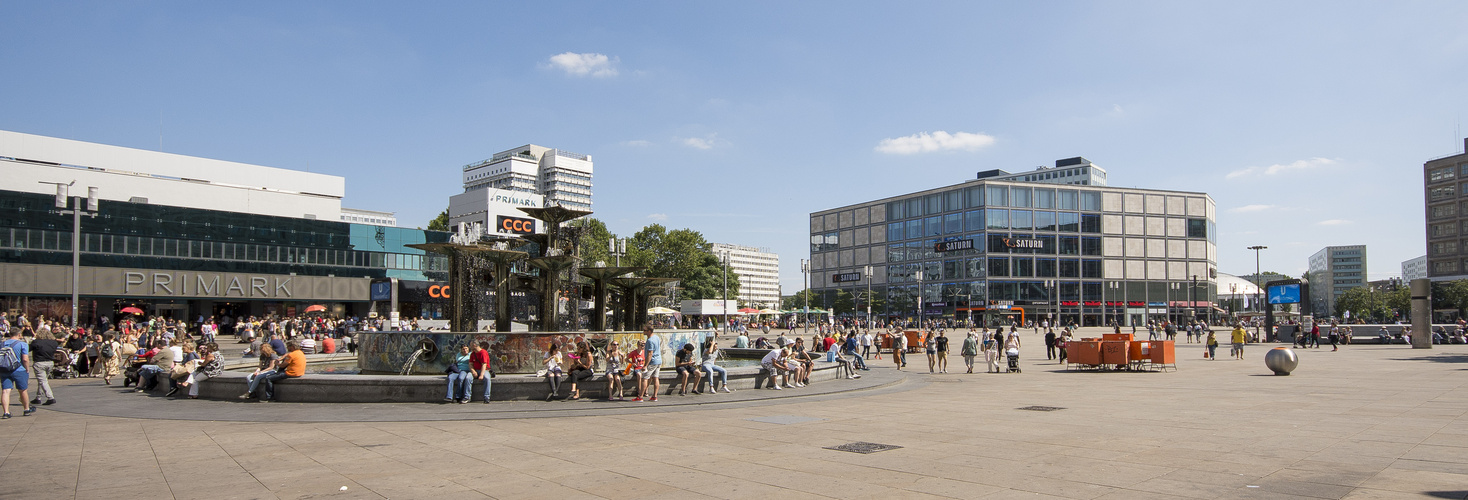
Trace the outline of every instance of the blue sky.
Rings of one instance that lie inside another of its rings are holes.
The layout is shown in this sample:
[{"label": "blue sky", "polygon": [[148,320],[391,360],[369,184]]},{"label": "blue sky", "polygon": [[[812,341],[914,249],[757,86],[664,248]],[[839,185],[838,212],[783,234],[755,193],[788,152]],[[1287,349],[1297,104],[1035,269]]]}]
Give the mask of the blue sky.
[{"label": "blue sky", "polygon": [[[799,290],[809,212],[965,181],[982,169],[1020,171],[1081,155],[1108,169],[1110,185],[1209,192],[1219,206],[1220,271],[1238,274],[1253,272],[1253,244],[1267,245],[1262,267],[1298,275],[1310,254],[1327,245],[1367,244],[1371,279],[1399,275],[1399,262],[1424,254],[1421,166],[1425,160],[1460,152],[1468,100],[1468,3],[1458,2],[640,2],[400,2],[0,2],[0,69],[0,129],[346,176],[348,207],[396,211],[403,226],[425,225],[461,187],[458,167],[528,142],[594,155],[596,216],[624,235],[652,222],[700,230],[709,240],[767,247],[781,254],[784,291]],[[942,132],[952,137],[928,151],[881,147],[886,140]]]}]

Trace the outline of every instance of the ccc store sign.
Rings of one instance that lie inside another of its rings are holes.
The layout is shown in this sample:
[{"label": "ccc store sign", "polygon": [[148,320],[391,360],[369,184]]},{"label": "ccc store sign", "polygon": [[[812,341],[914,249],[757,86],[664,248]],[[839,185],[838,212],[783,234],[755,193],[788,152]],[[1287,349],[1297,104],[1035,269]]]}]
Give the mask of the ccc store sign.
[{"label": "ccc store sign", "polygon": [[430,297],[437,298],[450,298],[450,286],[446,285],[433,285],[428,287],[428,293]]},{"label": "ccc store sign", "polygon": [[500,233],[523,234],[531,234],[535,232],[535,219],[504,216],[498,216],[496,228]]}]

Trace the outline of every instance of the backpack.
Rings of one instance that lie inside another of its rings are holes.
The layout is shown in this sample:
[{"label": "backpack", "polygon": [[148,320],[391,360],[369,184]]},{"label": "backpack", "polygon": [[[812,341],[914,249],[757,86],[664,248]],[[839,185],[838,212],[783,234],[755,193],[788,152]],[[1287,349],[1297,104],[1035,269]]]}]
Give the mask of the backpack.
[{"label": "backpack", "polygon": [[101,356],[110,358],[115,356],[114,343],[108,342],[103,344],[99,351]]},{"label": "backpack", "polygon": [[12,346],[14,342],[6,342],[0,345],[0,370],[13,371],[22,367],[22,365]]}]

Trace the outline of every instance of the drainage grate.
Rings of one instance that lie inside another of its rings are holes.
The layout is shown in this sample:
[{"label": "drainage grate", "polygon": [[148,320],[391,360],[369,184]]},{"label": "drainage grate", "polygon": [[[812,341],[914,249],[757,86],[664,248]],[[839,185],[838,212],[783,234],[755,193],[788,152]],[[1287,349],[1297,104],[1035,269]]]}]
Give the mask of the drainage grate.
[{"label": "drainage grate", "polygon": [[864,454],[868,454],[895,449],[903,448],[900,446],[879,444],[864,442],[855,442],[837,446],[823,448],[825,449],[850,452]]},{"label": "drainage grate", "polygon": [[1062,407],[1044,406],[1028,406],[1026,407],[1017,408],[1018,410],[1035,411],[1047,412],[1066,409]]}]

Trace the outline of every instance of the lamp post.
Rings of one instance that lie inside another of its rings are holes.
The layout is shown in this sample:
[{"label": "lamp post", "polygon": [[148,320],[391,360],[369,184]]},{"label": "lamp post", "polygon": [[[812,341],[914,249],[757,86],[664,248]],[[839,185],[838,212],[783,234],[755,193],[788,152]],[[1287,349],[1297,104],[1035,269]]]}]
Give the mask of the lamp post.
[{"label": "lamp post", "polygon": [[615,257],[616,266],[620,268],[620,257],[626,254],[626,248],[627,238],[613,238],[609,240],[609,253]]},{"label": "lamp post", "polygon": [[866,316],[867,330],[871,329],[873,323],[871,318],[872,312],[872,296],[871,287],[873,276],[873,267],[870,265],[865,265],[863,271],[867,283],[866,304]]},{"label": "lamp post", "polygon": [[[1260,251],[1268,248],[1267,246],[1255,245],[1247,248],[1256,252],[1256,273],[1254,277],[1256,288],[1256,306],[1261,312],[1265,306],[1262,302],[1262,297],[1259,295],[1262,290],[1262,278],[1260,262]],[[1260,329],[1260,325],[1256,320],[1256,338],[1259,338]]]},{"label": "lamp post", "polygon": [[925,313],[923,306],[923,289],[922,285],[923,275],[924,274],[922,269],[915,270],[915,275],[917,286],[918,325],[918,329],[922,329],[924,325]]},{"label": "lamp post", "polygon": [[1198,278],[1197,275],[1192,275],[1192,281],[1190,289],[1190,305],[1193,311],[1193,314],[1190,320],[1196,320],[1197,316],[1196,305],[1196,290]]},{"label": "lamp post", "polygon": [[85,209],[81,206],[82,200],[80,196],[74,197],[75,206],[71,209],[67,209],[69,199],[74,198],[69,195],[69,188],[77,182],[66,183],[38,181],[43,184],[51,184],[56,186],[55,207],[63,209],[56,212],[62,215],[73,215],[72,243],[71,310],[70,325],[73,330],[77,328],[79,311],[79,283],[81,216],[96,217],[98,213],[98,187],[87,187],[88,192]]},{"label": "lamp post", "polygon": [[[1105,300],[1106,290],[1111,289],[1112,301],[1123,303],[1122,310],[1124,313],[1125,311],[1124,299],[1118,298],[1121,290],[1121,282],[1111,281],[1112,282],[1107,282],[1103,288],[1103,323],[1105,320],[1105,312],[1109,306],[1108,307]],[[1122,322],[1118,320],[1115,322],[1119,327]]]},{"label": "lamp post", "polygon": [[726,250],[720,254],[723,265],[723,292],[721,298],[721,311],[723,312],[724,334],[728,337],[728,326],[729,316],[727,304],[728,280],[727,281],[730,256],[730,252]]},{"label": "lamp post", "polygon": [[1058,317],[1058,301],[1054,301],[1057,295],[1058,288],[1058,284],[1057,280],[1050,280],[1048,279],[1043,281],[1047,292],[1047,307],[1053,300],[1055,305],[1047,314],[1048,326],[1052,328],[1056,326],[1056,321]]},{"label": "lamp post", "polygon": [[1167,298],[1167,321],[1171,323],[1173,319],[1171,309],[1172,311],[1172,304],[1177,294],[1177,291],[1180,290],[1180,283],[1174,282],[1168,283],[1169,292]]},{"label": "lamp post", "polygon": [[1237,283],[1230,283],[1229,289],[1230,291],[1230,315],[1231,319],[1236,316],[1236,306],[1235,302],[1237,299],[1236,293],[1237,287]]},{"label": "lamp post", "polygon": [[810,262],[806,259],[801,259],[801,269],[804,275],[805,289],[803,292],[805,305],[802,312],[805,326],[805,332],[809,333],[809,296],[810,292],[809,281]]}]

